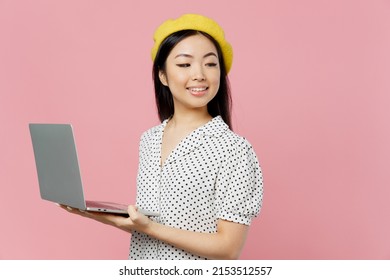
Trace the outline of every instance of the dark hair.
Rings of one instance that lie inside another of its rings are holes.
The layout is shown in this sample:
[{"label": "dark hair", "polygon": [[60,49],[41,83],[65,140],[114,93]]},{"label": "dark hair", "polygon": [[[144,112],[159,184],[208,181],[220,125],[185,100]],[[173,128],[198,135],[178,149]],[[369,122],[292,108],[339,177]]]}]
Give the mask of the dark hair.
[{"label": "dark hair", "polygon": [[215,97],[209,102],[207,106],[209,114],[213,117],[220,115],[226,124],[232,129],[231,118],[231,106],[232,102],[231,99],[229,82],[220,46],[215,40],[215,39],[206,33],[194,30],[181,30],[170,35],[162,42],[157,53],[153,66],[153,76],[155,92],[155,98],[160,122],[172,116],[174,112],[174,107],[173,98],[169,88],[161,83],[159,76],[159,70],[165,71],[165,63],[168,56],[172,49],[182,40],[192,35],[201,34],[211,40],[216,47],[219,60],[220,70],[220,84],[219,89]]}]

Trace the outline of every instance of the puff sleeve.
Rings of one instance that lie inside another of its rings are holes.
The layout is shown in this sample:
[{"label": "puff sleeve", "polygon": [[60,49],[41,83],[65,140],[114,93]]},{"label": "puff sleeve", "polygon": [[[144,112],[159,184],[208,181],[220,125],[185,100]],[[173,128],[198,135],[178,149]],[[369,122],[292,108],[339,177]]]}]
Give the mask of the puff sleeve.
[{"label": "puff sleeve", "polygon": [[263,194],[263,179],[262,172],[253,148],[245,138],[239,138],[239,140],[231,145],[219,172],[216,183],[216,214],[217,218],[247,225],[250,225],[252,218],[258,215],[262,206]]}]

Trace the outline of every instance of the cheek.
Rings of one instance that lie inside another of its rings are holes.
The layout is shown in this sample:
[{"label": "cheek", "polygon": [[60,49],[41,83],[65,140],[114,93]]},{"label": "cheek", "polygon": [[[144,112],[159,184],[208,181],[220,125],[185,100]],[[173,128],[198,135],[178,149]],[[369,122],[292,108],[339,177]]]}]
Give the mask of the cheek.
[{"label": "cheek", "polygon": [[210,83],[211,83],[214,85],[212,86],[219,87],[220,83],[220,73],[216,73],[211,76],[210,77]]},{"label": "cheek", "polygon": [[184,84],[187,82],[188,78],[186,74],[185,73],[181,73],[178,71],[174,73],[167,71],[167,79],[170,86],[174,86],[175,84],[180,85],[180,84]]}]

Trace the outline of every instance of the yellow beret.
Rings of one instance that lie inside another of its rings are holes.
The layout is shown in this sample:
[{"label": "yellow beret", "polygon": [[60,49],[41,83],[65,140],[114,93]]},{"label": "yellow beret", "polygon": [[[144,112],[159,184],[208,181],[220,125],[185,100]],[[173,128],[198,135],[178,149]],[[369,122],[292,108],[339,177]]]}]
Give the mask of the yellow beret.
[{"label": "yellow beret", "polygon": [[178,31],[185,30],[195,30],[203,32],[208,34],[216,40],[219,45],[221,49],[227,74],[230,71],[232,63],[233,57],[233,51],[231,46],[225,39],[224,32],[222,28],[213,20],[204,16],[196,14],[186,14],[176,19],[170,19],[162,23],[156,30],[153,37],[154,41],[154,45],[151,53],[153,62],[154,61],[158,50],[162,42],[170,35]]}]

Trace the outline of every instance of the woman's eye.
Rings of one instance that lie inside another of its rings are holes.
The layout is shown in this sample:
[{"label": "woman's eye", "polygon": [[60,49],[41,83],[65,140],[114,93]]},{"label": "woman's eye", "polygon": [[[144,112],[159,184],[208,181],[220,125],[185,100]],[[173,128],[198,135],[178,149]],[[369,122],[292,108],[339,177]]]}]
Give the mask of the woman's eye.
[{"label": "woman's eye", "polygon": [[217,63],[207,63],[206,66],[211,67],[216,67],[217,65]]},{"label": "woman's eye", "polygon": [[179,67],[185,68],[190,67],[190,64],[188,63],[180,63],[182,64],[177,64],[178,68]]}]

